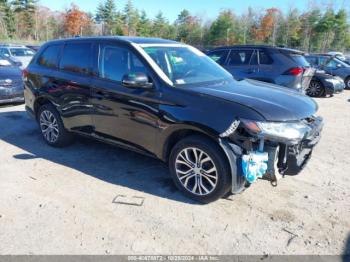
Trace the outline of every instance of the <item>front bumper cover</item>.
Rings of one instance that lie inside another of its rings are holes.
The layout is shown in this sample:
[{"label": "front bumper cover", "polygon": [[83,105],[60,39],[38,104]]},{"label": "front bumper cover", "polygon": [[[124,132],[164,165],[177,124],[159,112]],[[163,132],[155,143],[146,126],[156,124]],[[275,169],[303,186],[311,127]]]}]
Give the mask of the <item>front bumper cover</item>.
[{"label": "front bumper cover", "polygon": [[[295,175],[299,173],[310,159],[314,146],[320,141],[321,133],[323,126],[323,119],[320,117],[313,117],[305,120],[310,128],[310,130],[301,141],[294,141],[289,144],[283,144],[279,141],[268,141],[264,150],[269,155],[268,168],[266,175],[272,182],[275,181],[283,175]],[[232,193],[238,193],[242,191],[248,183],[244,178],[243,171],[241,167],[242,157],[244,153],[244,149],[233,143],[228,139],[219,138],[219,142],[229,161],[231,169],[232,181]]]}]

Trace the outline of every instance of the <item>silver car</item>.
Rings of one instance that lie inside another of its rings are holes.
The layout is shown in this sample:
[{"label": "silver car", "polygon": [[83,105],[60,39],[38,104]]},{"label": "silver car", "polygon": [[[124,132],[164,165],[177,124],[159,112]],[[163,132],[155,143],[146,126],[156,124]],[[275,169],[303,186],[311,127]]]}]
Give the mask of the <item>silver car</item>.
[{"label": "silver car", "polygon": [[5,57],[11,61],[19,65],[21,69],[22,69],[26,68],[29,63],[34,55],[35,53],[34,51],[24,46],[16,45],[4,45],[0,46],[0,56],[4,56]]}]

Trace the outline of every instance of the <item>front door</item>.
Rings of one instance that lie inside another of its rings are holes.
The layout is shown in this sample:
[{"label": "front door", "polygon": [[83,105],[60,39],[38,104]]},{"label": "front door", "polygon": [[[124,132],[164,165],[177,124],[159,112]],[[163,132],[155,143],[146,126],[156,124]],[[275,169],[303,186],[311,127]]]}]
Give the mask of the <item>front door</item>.
[{"label": "front door", "polygon": [[127,46],[119,46],[115,43],[109,44],[109,43],[99,45],[97,75],[92,82],[92,91],[91,102],[94,108],[93,121],[95,130],[95,134],[110,139],[115,139],[132,145],[142,150],[153,152],[158,124],[158,105],[157,100],[159,96],[155,83],[153,89],[146,89],[140,88],[134,89],[126,87],[122,85],[122,79],[125,74],[134,73],[144,73],[149,75],[149,71],[135,54]]}]

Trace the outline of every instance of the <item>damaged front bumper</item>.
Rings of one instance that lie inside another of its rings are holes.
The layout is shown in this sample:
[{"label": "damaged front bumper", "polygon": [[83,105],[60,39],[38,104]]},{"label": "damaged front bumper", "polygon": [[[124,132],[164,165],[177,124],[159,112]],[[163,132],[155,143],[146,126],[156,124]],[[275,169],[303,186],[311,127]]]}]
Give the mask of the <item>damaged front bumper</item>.
[{"label": "damaged front bumper", "polygon": [[250,132],[241,124],[230,135],[225,138],[220,138],[220,144],[230,162],[232,178],[232,193],[238,193],[258,178],[263,177],[271,181],[272,185],[277,185],[277,180],[285,175],[295,175],[299,173],[310,159],[314,146],[319,142],[323,125],[323,119],[320,117],[311,117],[302,121],[308,127],[307,130],[300,139],[290,139],[287,137],[278,137],[275,139],[271,136],[255,135]]}]

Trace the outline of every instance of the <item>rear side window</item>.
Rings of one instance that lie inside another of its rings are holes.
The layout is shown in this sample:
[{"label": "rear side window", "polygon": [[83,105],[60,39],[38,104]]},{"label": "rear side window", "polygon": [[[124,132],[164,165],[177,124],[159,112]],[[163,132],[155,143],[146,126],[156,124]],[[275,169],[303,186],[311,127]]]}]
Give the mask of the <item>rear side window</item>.
[{"label": "rear side window", "polygon": [[92,66],[91,64],[92,60],[92,53],[91,44],[89,43],[71,43],[65,45],[62,57],[60,63],[60,69],[76,73],[87,74],[89,73]]},{"label": "rear side window", "polygon": [[38,64],[46,67],[53,68],[57,68],[58,61],[58,57],[61,49],[61,46],[59,45],[54,45],[47,47],[44,51],[39,57],[38,60]]},{"label": "rear side window", "polygon": [[317,57],[316,57],[309,56],[305,57],[309,64],[314,65],[314,66],[318,65],[318,61]]},{"label": "rear side window", "polygon": [[254,53],[254,50],[231,50],[229,57],[228,65],[234,66],[245,65],[249,65],[250,63],[250,61]]},{"label": "rear side window", "polygon": [[303,55],[295,54],[290,54],[291,58],[299,65],[297,66],[306,67],[310,67],[310,65],[307,61]]},{"label": "rear side window", "polygon": [[229,51],[227,50],[216,50],[218,51],[213,51],[208,54],[209,57],[219,64],[222,65],[225,63],[227,56]]},{"label": "rear side window", "polygon": [[273,64],[273,60],[272,59],[267,53],[268,52],[263,51],[259,51],[259,63],[262,65],[269,65]]}]

